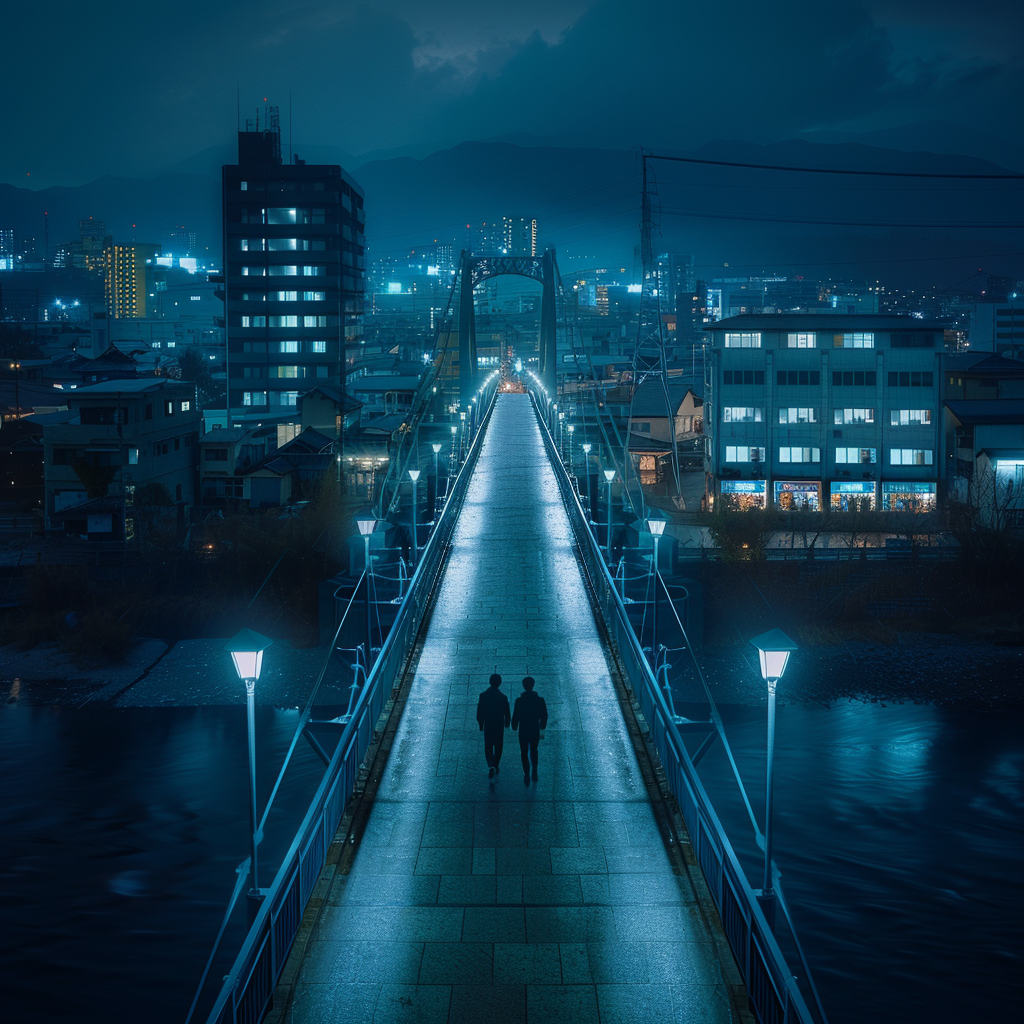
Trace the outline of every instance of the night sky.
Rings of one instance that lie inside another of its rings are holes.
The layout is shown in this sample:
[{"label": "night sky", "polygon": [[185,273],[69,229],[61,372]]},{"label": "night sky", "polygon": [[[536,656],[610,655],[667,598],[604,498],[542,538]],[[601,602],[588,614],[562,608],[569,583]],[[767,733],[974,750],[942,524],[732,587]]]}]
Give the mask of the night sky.
[{"label": "night sky", "polygon": [[245,117],[267,98],[280,105],[285,123],[291,93],[296,145],[332,145],[352,155],[399,149],[419,155],[464,141],[525,134],[574,146],[691,148],[720,138],[769,143],[815,131],[867,132],[927,122],[951,122],[995,137],[989,151],[1013,155],[1024,91],[1024,4],[1011,0],[791,0],[719,4],[681,0],[517,0],[509,3],[409,0],[223,0],[156,5],[130,0],[9,0],[0,16],[0,38],[4,38],[0,181],[34,188],[83,183],[103,174],[158,174],[209,147],[229,142],[236,125],[236,89]]}]

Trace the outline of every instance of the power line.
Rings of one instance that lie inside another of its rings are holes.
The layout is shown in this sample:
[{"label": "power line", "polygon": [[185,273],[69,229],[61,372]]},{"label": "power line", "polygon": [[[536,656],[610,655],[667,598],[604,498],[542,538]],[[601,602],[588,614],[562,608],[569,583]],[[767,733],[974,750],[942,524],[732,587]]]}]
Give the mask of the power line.
[{"label": "power line", "polygon": [[914,172],[819,168],[779,165],[771,165],[681,157],[650,153],[644,154],[647,159],[653,159],[692,164],[802,173],[915,178],[970,180],[1024,180],[1024,174],[1017,173],[1001,174]]},{"label": "power line", "polygon": [[661,213],[671,215],[707,219],[715,219],[739,221],[809,225],[875,228],[898,228],[915,229],[930,228],[953,229],[1024,229],[1024,224],[1004,223],[989,223],[985,224],[967,223],[891,222],[821,220],[712,213],[707,213],[669,208],[662,208]]}]

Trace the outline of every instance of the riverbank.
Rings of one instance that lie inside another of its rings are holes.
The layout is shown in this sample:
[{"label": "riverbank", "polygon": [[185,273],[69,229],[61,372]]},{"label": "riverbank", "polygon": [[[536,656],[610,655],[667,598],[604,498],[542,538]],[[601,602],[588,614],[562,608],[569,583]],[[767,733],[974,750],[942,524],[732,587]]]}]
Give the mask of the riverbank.
[{"label": "riverbank", "polygon": [[[1024,708],[1024,646],[1005,646],[951,635],[897,632],[892,644],[850,639],[837,644],[805,645],[795,652],[777,692],[780,703],[830,704],[845,698],[874,703],[912,703],[981,709]],[[738,642],[709,646],[700,651],[697,657],[716,702],[725,704],[756,705],[766,702],[766,690],[760,676],[755,649]],[[696,699],[695,686],[685,685],[685,697]]]}]

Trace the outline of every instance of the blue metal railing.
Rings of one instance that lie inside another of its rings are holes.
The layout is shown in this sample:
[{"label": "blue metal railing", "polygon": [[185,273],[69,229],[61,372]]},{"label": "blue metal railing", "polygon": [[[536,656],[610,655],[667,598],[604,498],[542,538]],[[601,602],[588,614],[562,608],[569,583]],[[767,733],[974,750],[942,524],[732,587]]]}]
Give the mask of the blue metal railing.
[{"label": "blue metal railing", "polygon": [[[418,563],[392,626],[358,696],[322,780],[235,959],[205,1020],[210,1024],[258,1024],[267,1011],[316,882],[324,866],[328,850],[339,825],[382,710],[415,643],[431,595],[442,572],[451,539],[495,402],[493,391],[467,455]],[[344,620],[339,624],[326,660],[332,657]],[[238,899],[242,886],[237,884],[231,905]],[[247,872],[247,863],[240,866],[239,873]]]},{"label": "blue metal railing", "polygon": [[[576,541],[578,553],[609,636],[616,645],[620,667],[640,704],[671,791],[677,802],[706,882],[718,909],[726,934],[747,987],[750,1003],[761,1024],[814,1024],[815,1020],[758,902],[723,826],[699,778],[668,703],[629,620],[626,607],[588,523],[588,519],[539,408],[537,396],[531,391],[537,418]],[[690,648],[682,622],[678,623],[686,644]],[[719,722],[714,723],[724,741]],[[788,907],[782,905],[788,921]],[[819,1017],[825,1019],[819,1003]]]}]

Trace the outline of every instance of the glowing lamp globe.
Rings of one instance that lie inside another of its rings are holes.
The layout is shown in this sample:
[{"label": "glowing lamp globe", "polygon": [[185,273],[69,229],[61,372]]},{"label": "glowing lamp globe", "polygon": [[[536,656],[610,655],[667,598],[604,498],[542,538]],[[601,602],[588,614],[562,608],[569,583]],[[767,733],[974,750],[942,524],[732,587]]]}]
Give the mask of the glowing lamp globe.
[{"label": "glowing lamp globe", "polygon": [[616,469],[606,469],[603,471],[606,480],[609,484],[613,481],[616,475]]},{"label": "glowing lamp globe", "polygon": [[264,650],[272,644],[273,640],[244,627],[222,648],[230,653],[237,673],[240,679],[258,681],[261,671]]},{"label": "glowing lamp globe", "polygon": [[773,629],[750,640],[750,644],[758,649],[762,677],[765,681],[781,679],[787,666],[790,653],[798,649],[797,645],[785,634],[780,629]]},{"label": "glowing lamp globe", "polygon": [[665,529],[666,523],[665,519],[649,518],[647,524],[649,530],[653,536],[659,537],[663,535]]},{"label": "glowing lamp globe", "polygon": [[442,448],[442,444],[438,442],[434,442],[431,446],[433,451],[435,455],[439,454]]},{"label": "glowing lamp globe", "polygon": [[371,513],[365,513],[355,518],[360,535],[366,537],[373,533],[377,520]]},{"label": "glowing lamp globe", "polygon": [[413,483],[417,482],[420,476],[421,471],[418,469],[410,469],[408,472],[409,476]]}]

